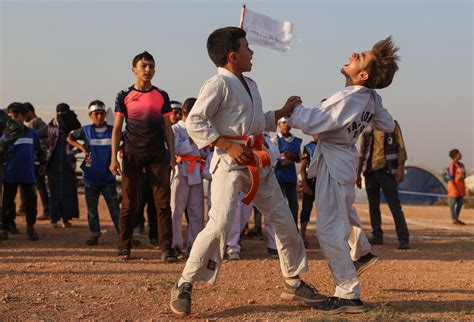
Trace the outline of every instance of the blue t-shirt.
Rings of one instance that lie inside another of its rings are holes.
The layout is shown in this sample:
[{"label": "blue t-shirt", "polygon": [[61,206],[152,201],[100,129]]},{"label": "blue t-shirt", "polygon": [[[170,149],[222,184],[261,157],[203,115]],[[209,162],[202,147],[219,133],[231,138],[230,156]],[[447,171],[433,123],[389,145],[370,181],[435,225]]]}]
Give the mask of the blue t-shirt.
[{"label": "blue t-shirt", "polygon": [[21,183],[34,184],[36,183],[35,168],[35,152],[39,147],[39,138],[37,132],[29,128],[25,127],[23,136],[19,138],[11,145],[7,148],[7,160],[4,179],[4,182],[9,183]]},{"label": "blue t-shirt", "polygon": [[110,171],[109,168],[112,153],[111,146],[111,139],[113,126],[106,125],[106,126],[100,129],[96,128],[92,125],[87,125],[73,131],[69,135],[72,139],[84,141],[84,144],[91,154],[91,166],[89,167],[82,166],[84,182],[87,185],[92,185],[103,186],[115,182],[115,178]]},{"label": "blue t-shirt", "polygon": [[[280,153],[287,152],[294,152],[297,156],[295,161],[299,162],[300,158],[302,139],[299,138],[292,135],[289,139],[285,139],[283,136],[279,135],[276,138],[276,142],[279,149]],[[296,184],[297,180],[296,167],[294,161],[288,166],[284,167],[280,166],[280,162],[277,162],[277,166],[275,172],[278,182],[285,183],[291,183]]]}]

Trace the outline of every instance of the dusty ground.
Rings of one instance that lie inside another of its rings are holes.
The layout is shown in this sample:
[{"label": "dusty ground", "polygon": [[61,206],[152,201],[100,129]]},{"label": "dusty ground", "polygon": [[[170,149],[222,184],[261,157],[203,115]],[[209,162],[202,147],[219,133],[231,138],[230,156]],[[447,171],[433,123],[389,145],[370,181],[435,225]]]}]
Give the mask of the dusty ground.
[{"label": "dusty ground", "polygon": [[[392,222],[387,207],[383,208],[386,245],[374,247],[374,252],[382,258],[375,266],[361,277],[363,299],[370,310],[363,314],[332,317],[310,311],[309,307],[280,301],[279,297],[282,287],[278,261],[267,256],[266,241],[251,239],[243,241],[242,260],[224,263],[218,283],[213,287],[203,283],[196,283],[193,295],[193,313],[190,319],[282,319],[286,320],[307,319],[423,319],[453,319],[474,320],[474,209],[464,209],[460,218],[469,224],[463,227],[450,224],[447,206],[424,207],[404,206],[412,237],[412,251],[398,251]],[[184,266],[184,260],[172,265],[159,263],[159,251],[143,246],[133,250],[134,261],[124,262],[116,260],[115,237],[107,212],[101,212],[103,228],[107,230],[98,247],[87,247],[84,243],[88,235],[83,198],[81,195],[81,219],[73,221],[74,227],[69,229],[53,229],[45,222],[37,223],[41,240],[36,242],[26,241],[24,217],[17,219],[22,234],[3,241],[0,247],[0,320],[17,320],[126,319],[175,319],[168,307],[169,290]],[[302,277],[329,296],[333,291],[332,282],[320,249],[316,248],[316,238],[311,235],[312,248],[308,249],[310,271]],[[360,204],[356,206],[365,226],[369,227],[367,205]],[[146,245],[148,236],[136,236]]]}]

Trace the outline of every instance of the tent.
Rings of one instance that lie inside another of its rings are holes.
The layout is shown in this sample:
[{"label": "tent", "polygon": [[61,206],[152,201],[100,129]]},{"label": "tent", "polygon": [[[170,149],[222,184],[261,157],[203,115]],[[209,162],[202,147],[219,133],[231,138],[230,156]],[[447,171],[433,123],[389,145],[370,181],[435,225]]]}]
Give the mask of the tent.
[{"label": "tent", "polygon": [[[431,205],[437,202],[440,196],[447,194],[447,187],[442,178],[434,172],[420,165],[408,164],[405,168],[405,178],[403,182],[399,183],[399,195],[402,204],[410,204]],[[385,202],[385,198],[382,197],[382,201]]]}]

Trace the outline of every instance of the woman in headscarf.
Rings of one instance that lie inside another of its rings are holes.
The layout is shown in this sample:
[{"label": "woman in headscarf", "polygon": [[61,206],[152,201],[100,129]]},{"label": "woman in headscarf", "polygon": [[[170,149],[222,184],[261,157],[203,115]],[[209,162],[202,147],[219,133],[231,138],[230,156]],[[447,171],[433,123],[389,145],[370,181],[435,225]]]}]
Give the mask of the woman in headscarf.
[{"label": "woman in headscarf", "polygon": [[52,119],[48,125],[48,152],[47,156],[48,162],[48,167],[47,171],[48,177],[48,183],[50,191],[50,205],[51,225],[55,228],[59,227],[58,222],[62,218],[64,228],[71,227],[70,219],[79,217],[78,195],[77,188],[77,179],[75,170],[76,164],[76,159],[74,155],[73,147],[66,143],[66,137],[71,131],[80,127],[81,125],[77,118],[77,116],[66,103],[59,103],[56,108],[56,117]]}]

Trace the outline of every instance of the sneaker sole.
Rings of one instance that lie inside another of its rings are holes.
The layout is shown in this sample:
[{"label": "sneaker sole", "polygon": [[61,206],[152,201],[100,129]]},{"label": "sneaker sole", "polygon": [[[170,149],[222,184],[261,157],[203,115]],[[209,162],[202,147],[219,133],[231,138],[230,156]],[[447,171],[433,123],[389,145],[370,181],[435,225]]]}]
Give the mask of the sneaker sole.
[{"label": "sneaker sole", "polygon": [[323,302],[327,300],[327,298],[326,297],[319,299],[313,299],[313,300],[299,296],[292,294],[286,293],[282,293],[280,296],[281,299],[287,301],[298,301],[303,302],[307,304],[314,304]]},{"label": "sneaker sole", "polygon": [[175,309],[174,308],[170,302],[170,308],[174,314],[181,316],[185,316],[190,315],[190,313],[179,311]]},{"label": "sneaker sole", "polygon": [[352,314],[363,313],[367,311],[367,309],[363,306],[344,306],[334,310],[328,311],[321,310],[312,308],[310,309],[315,312],[320,312],[330,314],[348,313]]},{"label": "sneaker sole", "polygon": [[360,268],[357,272],[357,276],[361,276],[362,272],[363,273],[374,265],[379,259],[378,255],[377,257],[372,258],[371,260],[364,265],[360,267]]}]

